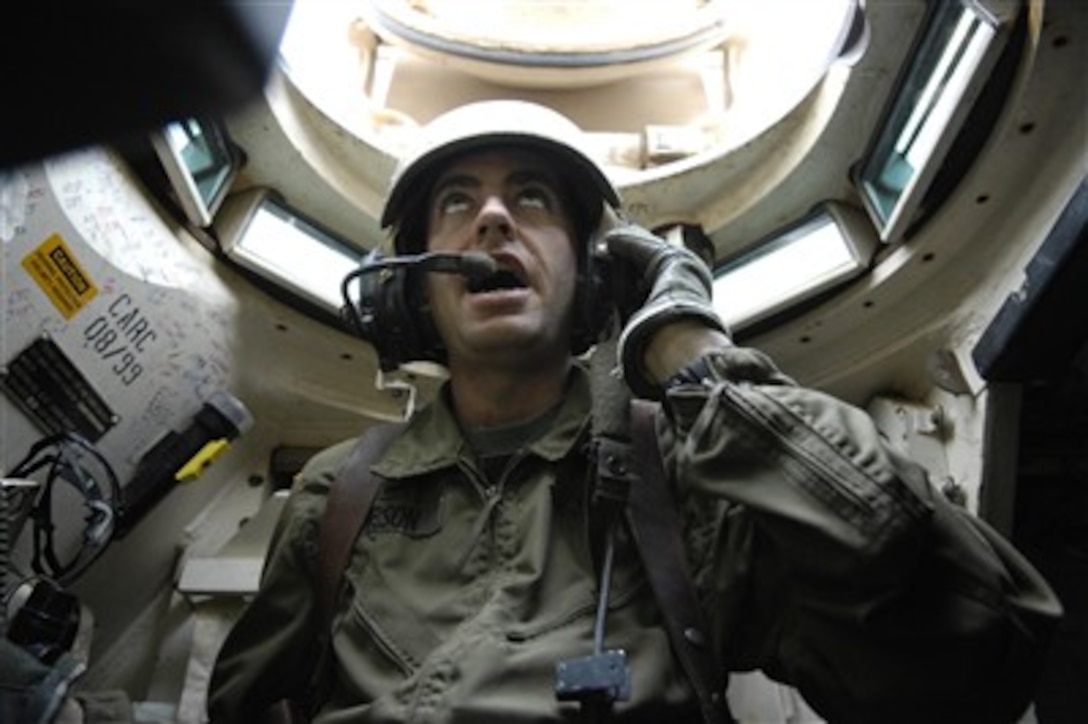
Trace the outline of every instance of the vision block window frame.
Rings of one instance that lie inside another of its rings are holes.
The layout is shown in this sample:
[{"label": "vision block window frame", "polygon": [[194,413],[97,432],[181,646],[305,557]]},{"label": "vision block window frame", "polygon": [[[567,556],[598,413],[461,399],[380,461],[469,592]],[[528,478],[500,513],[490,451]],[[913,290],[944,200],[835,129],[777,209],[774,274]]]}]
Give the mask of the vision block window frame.
[{"label": "vision block window frame", "polygon": [[1015,0],[941,0],[931,3],[926,29],[881,131],[856,180],[866,207],[873,219],[882,241],[892,243],[900,239],[913,221],[928,188],[939,169],[1004,47],[1019,3]]},{"label": "vision block window frame", "polygon": [[227,195],[241,165],[241,155],[233,146],[225,130],[219,122],[206,118],[189,118],[171,123],[151,134],[152,145],[161,163],[179,206],[188,221],[196,227],[206,228],[211,225],[214,217]]},{"label": "vision block window frame", "polygon": [[833,201],[823,203],[813,212],[741,254],[718,265],[714,272],[714,305],[719,314],[734,332],[747,328],[784,312],[861,275],[869,268],[879,243],[872,225],[860,209]]},{"label": "vision block window frame", "polygon": [[307,303],[339,318],[342,305],[341,282],[346,275],[357,268],[363,255],[349,243],[318,223],[290,207],[270,188],[253,188],[232,196],[228,199],[214,225],[222,252],[229,261],[259,276]]}]

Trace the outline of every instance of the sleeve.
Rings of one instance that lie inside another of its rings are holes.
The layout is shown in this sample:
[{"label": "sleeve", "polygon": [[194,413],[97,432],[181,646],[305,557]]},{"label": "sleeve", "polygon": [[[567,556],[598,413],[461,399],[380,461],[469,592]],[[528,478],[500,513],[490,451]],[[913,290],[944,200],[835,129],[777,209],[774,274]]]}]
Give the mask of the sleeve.
[{"label": "sleeve", "polygon": [[707,555],[696,565],[724,660],[737,669],[759,668],[773,678],[798,688],[813,708],[834,722],[1014,722],[1026,709],[1061,606],[1048,585],[1019,553],[982,521],[947,501],[931,486],[923,469],[888,447],[867,414],[830,396],[792,384],[761,352],[733,347],[704,358],[705,374],[699,384],[683,384],[668,393],[674,467],[680,496],[728,501]]},{"label": "sleeve", "polygon": [[230,630],[217,657],[212,673],[208,693],[208,714],[212,724],[259,721],[273,703],[304,694],[310,676],[303,675],[302,663],[310,667],[317,656],[320,637],[315,630],[318,613],[316,593],[312,585],[311,568],[316,554],[318,523],[326,501],[331,476],[316,457],[300,475],[276,526],[266,558],[259,589]]}]

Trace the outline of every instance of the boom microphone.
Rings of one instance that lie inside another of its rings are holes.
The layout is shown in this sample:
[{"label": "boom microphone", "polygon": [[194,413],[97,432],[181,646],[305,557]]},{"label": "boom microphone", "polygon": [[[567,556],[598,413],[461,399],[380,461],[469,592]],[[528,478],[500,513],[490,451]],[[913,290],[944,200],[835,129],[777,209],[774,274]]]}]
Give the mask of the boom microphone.
[{"label": "boom microphone", "polygon": [[460,254],[450,253],[432,253],[420,255],[420,262],[427,271],[446,273],[457,273],[463,275],[470,281],[478,281],[494,273],[497,269],[497,264],[491,256],[485,253],[476,251],[469,251]]},{"label": "boom microphone", "polygon": [[470,281],[478,281],[497,271],[497,265],[493,258],[484,252],[468,251],[463,253],[441,252],[431,252],[414,255],[397,256],[365,262],[353,275],[367,273],[393,267],[416,266],[430,272],[462,274]]},{"label": "boom microphone", "polygon": [[[460,274],[471,283],[479,282],[497,271],[498,265],[490,255],[480,251],[452,252],[431,252],[382,258],[375,249],[361,260],[360,265],[345,276],[341,283],[341,294],[345,304],[341,308],[341,317],[350,324],[361,337],[375,346],[383,372],[391,370],[404,361],[420,359],[436,359],[440,345],[436,332],[430,330],[428,315],[422,314],[415,308],[419,301],[407,280],[405,269],[421,269],[427,272]],[[374,274],[389,270],[388,277]],[[352,284],[357,285],[354,299],[351,290]]]}]

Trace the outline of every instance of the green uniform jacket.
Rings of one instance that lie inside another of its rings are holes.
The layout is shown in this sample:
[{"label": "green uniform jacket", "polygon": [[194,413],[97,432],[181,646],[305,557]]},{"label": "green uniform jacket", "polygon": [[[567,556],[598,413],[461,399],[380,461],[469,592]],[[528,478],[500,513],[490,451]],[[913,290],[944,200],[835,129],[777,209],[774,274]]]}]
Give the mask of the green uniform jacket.
[{"label": "green uniform jacket", "polygon": [[[757,351],[736,348],[708,356],[714,380],[671,390],[657,428],[684,526],[687,554],[716,647],[729,671],[760,669],[773,678],[797,687],[816,710],[835,722],[1011,722],[1027,704],[1048,627],[1060,612],[1052,592],[1027,563],[992,532],[934,492],[921,469],[887,448],[867,414],[828,396],[794,385]],[[489,481],[465,443],[444,397],[418,413],[375,468],[387,479],[353,551],[332,632],[327,695],[313,721],[332,722],[578,722],[577,706],[554,697],[556,663],[592,652],[597,572],[586,453],[591,407],[589,375],[578,367],[553,427]],[[317,525],[332,478],[354,442],[349,440],[314,457],[300,475],[274,537],[259,591],[224,643],[211,682],[208,709],[213,722],[255,723],[266,706],[305,680],[307,653],[318,639],[316,595],[310,577]],[[630,539],[622,536],[616,557],[604,646],[627,650],[631,672],[631,698],[614,706],[614,721],[697,722],[694,695],[670,649],[661,616]]]}]

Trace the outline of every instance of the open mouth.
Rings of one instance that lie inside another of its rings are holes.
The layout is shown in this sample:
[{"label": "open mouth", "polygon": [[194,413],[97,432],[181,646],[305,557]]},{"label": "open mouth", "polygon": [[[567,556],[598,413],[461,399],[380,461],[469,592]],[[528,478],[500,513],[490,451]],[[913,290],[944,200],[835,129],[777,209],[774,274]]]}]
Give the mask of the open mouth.
[{"label": "open mouth", "polygon": [[513,271],[500,268],[495,272],[482,278],[473,280],[469,283],[468,290],[473,294],[524,288],[528,285]]}]

